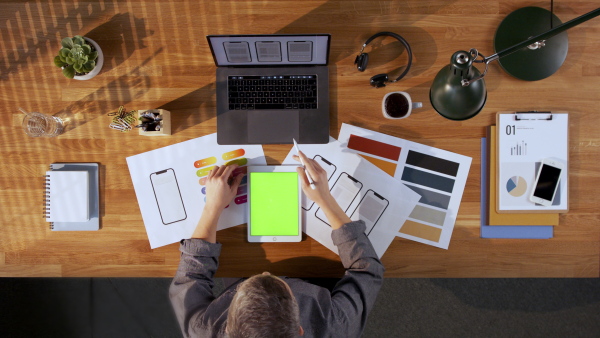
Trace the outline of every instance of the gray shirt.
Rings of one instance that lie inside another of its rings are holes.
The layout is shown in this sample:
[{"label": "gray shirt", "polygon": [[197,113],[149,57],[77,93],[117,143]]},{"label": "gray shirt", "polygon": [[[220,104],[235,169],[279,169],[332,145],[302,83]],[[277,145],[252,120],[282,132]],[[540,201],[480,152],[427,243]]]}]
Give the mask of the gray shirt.
[{"label": "gray shirt", "polygon": [[[383,280],[384,268],[365,233],[365,225],[362,220],[345,224],[339,229],[331,231],[333,243],[338,247],[340,258],[346,272],[331,292],[327,289],[296,278],[282,278],[290,287],[297,301],[300,311],[300,324],[304,329],[305,337],[358,337],[363,331],[368,314],[372,309]],[[187,239],[180,242],[181,259],[178,270],[169,290],[169,295],[184,336],[189,337],[226,337],[225,331],[228,309],[235,292],[235,288],[229,288],[216,298],[212,293],[213,277],[218,267],[218,260],[221,249],[221,243],[211,243],[198,239]]]}]

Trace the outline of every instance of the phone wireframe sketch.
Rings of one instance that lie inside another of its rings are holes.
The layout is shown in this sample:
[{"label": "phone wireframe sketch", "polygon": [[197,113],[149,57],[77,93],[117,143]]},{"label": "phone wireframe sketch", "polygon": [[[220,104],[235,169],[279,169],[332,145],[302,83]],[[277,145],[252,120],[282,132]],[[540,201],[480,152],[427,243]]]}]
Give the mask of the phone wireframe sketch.
[{"label": "phone wireframe sketch", "polygon": [[168,225],[180,221],[185,220],[187,216],[174,170],[171,168],[159,171],[150,174],[150,179],[160,215],[163,224]]},{"label": "phone wireframe sketch", "polygon": [[[326,171],[328,181],[329,181],[337,169],[335,165],[319,155],[315,155],[313,159]],[[303,192],[302,194],[302,208],[307,211],[311,209],[314,204],[314,202],[307,197]]]},{"label": "phone wireframe sketch", "polygon": [[532,202],[546,206],[551,206],[555,197],[563,171],[563,163],[549,159],[545,159],[541,162],[531,194],[529,198]]},{"label": "phone wireframe sketch", "polygon": [[[330,190],[333,197],[337,202],[340,206],[343,211],[346,212],[362,188],[363,184],[356,179],[345,172],[342,172],[338,177],[336,181]],[[315,213],[316,217],[330,226],[324,213],[319,207]]]},{"label": "phone wireframe sketch", "polygon": [[364,221],[366,225],[365,234],[368,236],[388,206],[390,201],[378,194],[371,189],[368,189],[357,207],[350,216],[351,220],[356,221],[360,219]]}]

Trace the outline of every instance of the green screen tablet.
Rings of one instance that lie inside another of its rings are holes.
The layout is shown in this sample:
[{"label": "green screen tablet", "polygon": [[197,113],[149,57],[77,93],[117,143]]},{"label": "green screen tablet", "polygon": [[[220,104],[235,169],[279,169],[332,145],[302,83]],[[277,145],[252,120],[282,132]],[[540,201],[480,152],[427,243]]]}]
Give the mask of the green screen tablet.
[{"label": "green screen tablet", "polygon": [[248,166],[249,180],[249,206],[248,240],[252,242],[293,242],[301,240],[301,214],[300,210],[301,192],[296,166]]}]

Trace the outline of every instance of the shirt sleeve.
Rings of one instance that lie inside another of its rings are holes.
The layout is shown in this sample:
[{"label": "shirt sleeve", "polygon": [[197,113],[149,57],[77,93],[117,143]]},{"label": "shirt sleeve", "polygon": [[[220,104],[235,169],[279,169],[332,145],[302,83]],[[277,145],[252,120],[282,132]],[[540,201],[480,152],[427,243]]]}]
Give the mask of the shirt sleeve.
[{"label": "shirt sleeve", "polygon": [[373,307],[383,281],[384,268],[371,243],[364,232],[366,228],[363,220],[345,224],[340,228],[332,231],[332,241],[338,247],[340,259],[346,271],[343,277],[336,285],[332,292],[332,315],[334,319],[334,325],[339,326],[335,332],[344,333],[340,336],[351,337],[360,336],[365,326],[368,315]]},{"label": "shirt sleeve", "polygon": [[186,239],[181,241],[180,249],[181,253],[180,263],[178,269],[169,289],[169,296],[179,323],[183,333],[186,337],[190,336],[193,331],[202,330],[203,325],[206,328],[213,325],[205,321],[209,320],[208,316],[204,316],[212,302],[215,298],[212,289],[214,285],[213,278],[218,266],[218,260],[221,250],[221,243],[212,243],[199,239]]}]

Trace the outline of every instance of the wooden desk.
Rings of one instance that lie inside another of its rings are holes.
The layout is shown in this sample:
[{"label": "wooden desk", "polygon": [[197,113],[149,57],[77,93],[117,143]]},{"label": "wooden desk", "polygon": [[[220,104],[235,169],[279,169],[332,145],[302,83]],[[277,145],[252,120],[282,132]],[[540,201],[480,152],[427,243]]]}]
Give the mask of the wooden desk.
[{"label": "wooden desk", "polygon": [[[493,53],[492,41],[497,26],[507,14],[529,2],[468,0],[452,1],[415,0],[407,1],[126,1],[89,2],[48,2],[17,1],[3,2],[0,14],[0,113],[4,120],[0,127],[0,197],[0,276],[173,276],[180,258],[177,243],[151,251],[134,193],[125,157],[216,132],[215,105],[215,67],[205,36],[209,34],[331,33],[331,135],[336,138],[344,122],[472,157],[473,162],[449,249],[445,250],[397,238],[383,257],[387,277],[599,277],[600,179],[597,161],[600,157],[600,117],[598,95],[600,91],[600,18],[569,30],[570,51],[566,61],[556,74],[539,82],[526,82],[510,77],[494,62],[486,77],[488,101],[480,115],[461,123],[444,119],[433,110],[428,100],[429,88],[436,73],[448,63],[453,52],[474,47],[487,56]],[[571,119],[570,140],[570,213],[561,215],[553,240],[485,240],[479,238],[480,140],[485,134],[485,127],[494,123],[497,110],[569,110]],[[246,244],[244,224],[218,233],[223,249],[218,276],[246,276],[268,270],[277,275],[338,277],[342,271],[337,256],[310,238],[298,244]],[[101,164],[101,230],[97,232],[69,233],[51,232],[41,216],[43,174],[51,162],[97,162]],[[87,35],[99,43],[107,57],[100,76],[88,81],[67,80],[52,61],[64,36]],[[164,138],[150,138],[109,130],[107,113],[121,105],[129,109],[163,108],[172,112],[173,136]],[[369,87],[369,77],[379,73],[395,73],[408,60],[399,43],[391,38],[376,39],[367,72],[359,73],[352,62],[364,41],[374,33],[385,30],[399,33],[410,42],[415,58],[407,78],[382,89]],[[19,106],[28,110],[63,115],[71,119],[67,132],[54,139],[30,139],[22,130]],[[425,106],[406,120],[394,121],[383,119],[379,105],[385,92],[405,90]],[[567,0],[555,3],[555,12],[564,22],[592,10],[595,3]],[[279,164],[290,149],[290,145],[263,146],[269,164]],[[535,4],[549,8],[549,1]]]}]

